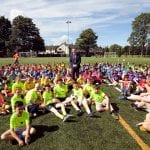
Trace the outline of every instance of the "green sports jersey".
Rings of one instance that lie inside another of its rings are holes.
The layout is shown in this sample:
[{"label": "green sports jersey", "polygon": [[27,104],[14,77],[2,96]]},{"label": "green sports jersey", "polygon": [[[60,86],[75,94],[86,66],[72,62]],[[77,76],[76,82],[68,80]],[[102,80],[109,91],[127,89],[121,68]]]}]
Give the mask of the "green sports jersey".
[{"label": "green sports jersey", "polygon": [[15,90],[18,88],[22,90],[23,92],[24,90],[24,84],[21,82],[15,82],[12,86],[12,93],[15,93]]},{"label": "green sports jersey", "polygon": [[53,103],[52,98],[53,100],[53,93],[51,91],[47,92],[49,91],[45,91],[42,96],[43,96],[43,98],[46,106],[47,105]]},{"label": "green sports jersey", "polygon": [[72,94],[78,98],[83,98],[83,89],[79,88],[77,89],[72,89]]},{"label": "green sports jersey", "polygon": [[61,87],[57,86],[54,87],[54,96],[57,98],[66,98],[67,96],[68,90],[67,85],[62,85]]},{"label": "green sports jersey", "polygon": [[99,89],[98,93],[96,93],[93,91],[91,92],[90,99],[91,99],[95,102],[97,102],[101,103],[104,99],[105,93],[100,90]]},{"label": "green sports jersey", "polygon": [[19,101],[24,103],[24,106],[26,104],[25,99],[17,96],[18,95],[14,95],[11,99],[11,106],[13,113],[14,111],[14,107],[16,102]]},{"label": "green sports jersey", "polygon": [[33,90],[28,91],[25,97],[26,103],[26,104],[30,104],[35,103],[38,99],[38,95],[36,90],[35,89],[31,89]]},{"label": "green sports jersey", "polygon": [[10,120],[10,129],[14,129],[25,128],[26,126],[27,125],[28,125],[30,121],[29,120],[29,113],[25,111],[23,111],[21,115],[22,116],[17,116],[17,114],[15,113],[12,114]]}]

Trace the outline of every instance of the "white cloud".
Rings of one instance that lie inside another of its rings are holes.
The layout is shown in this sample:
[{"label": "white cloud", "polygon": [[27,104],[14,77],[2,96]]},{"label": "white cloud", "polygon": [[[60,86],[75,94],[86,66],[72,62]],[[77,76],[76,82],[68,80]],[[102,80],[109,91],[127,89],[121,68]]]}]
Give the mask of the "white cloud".
[{"label": "white cloud", "polygon": [[63,43],[67,43],[68,39],[68,36],[64,35],[59,38],[52,38],[51,37],[50,42],[54,44],[52,45],[59,45]]},{"label": "white cloud", "polygon": [[11,22],[15,17],[16,17],[20,15],[23,16],[25,16],[25,13],[22,13],[24,12],[16,9],[12,9],[10,12],[9,18]]},{"label": "white cloud", "polygon": [[112,25],[117,24],[118,25],[125,24],[131,24],[135,17],[142,12],[149,12],[150,8],[150,0],[133,0],[135,1],[127,0],[75,0],[77,1],[71,0],[22,0],[24,1],[18,0],[6,0],[1,2],[0,14],[5,16],[11,20],[18,15],[22,15],[26,17],[33,18],[34,22],[39,29],[42,36],[46,41],[55,42],[55,37],[57,42],[62,40],[65,34],[67,34],[67,24],[65,23],[67,20],[71,20],[70,28],[70,32],[72,36],[72,41],[74,39],[73,35],[79,33],[83,30],[90,27],[94,29],[98,32],[105,30],[107,31],[110,26],[115,30],[119,30]]}]

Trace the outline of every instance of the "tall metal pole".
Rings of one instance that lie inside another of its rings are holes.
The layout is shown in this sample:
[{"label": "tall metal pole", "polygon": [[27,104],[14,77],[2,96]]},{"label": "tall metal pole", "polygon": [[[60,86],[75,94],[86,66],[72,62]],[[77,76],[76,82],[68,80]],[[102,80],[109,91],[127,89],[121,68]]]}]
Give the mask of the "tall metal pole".
[{"label": "tall metal pole", "polygon": [[146,47],[146,56],[148,56],[149,49],[150,41],[150,24],[146,25],[148,28],[147,34],[148,32],[147,37],[146,44],[147,42]]},{"label": "tall metal pole", "polygon": [[66,23],[67,23],[68,27],[68,46],[69,44],[69,24],[72,22],[68,20]]}]

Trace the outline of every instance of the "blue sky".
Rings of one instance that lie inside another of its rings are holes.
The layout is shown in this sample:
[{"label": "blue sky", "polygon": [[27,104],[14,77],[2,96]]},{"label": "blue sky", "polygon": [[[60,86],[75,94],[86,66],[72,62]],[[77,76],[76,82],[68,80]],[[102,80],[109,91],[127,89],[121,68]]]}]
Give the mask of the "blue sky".
[{"label": "blue sky", "polygon": [[72,21],[69,25],[69,34],[70,32],[69,41],[71,43],[75,43],[75,41],[79,36],[82,31],[88,28],[92,28],[98,37],[97,44],[100,46],[109,46],[112,44],[118,44],[123,46],[128,44],[127,40],[132,30],[131,24],[135,17],[139,15],[143,12],[143,13],[150,12],[150,0],[0,0],[1,7],[0,12],[0,16],[4,16],[12,21],[15,16],[22,15],[33,19],[33,21],[40,30],[40,34],[45,41],[45,45],[57,45],[68,40],[68,24],[66,24],[66,21]]}]

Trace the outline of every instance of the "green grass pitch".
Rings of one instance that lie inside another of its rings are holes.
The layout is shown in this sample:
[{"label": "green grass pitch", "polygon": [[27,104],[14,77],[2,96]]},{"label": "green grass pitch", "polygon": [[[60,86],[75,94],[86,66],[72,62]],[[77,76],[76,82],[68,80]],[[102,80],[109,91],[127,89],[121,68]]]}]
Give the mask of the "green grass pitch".
[{"label": "green grass pitch", "polygon": [[[125,129],[118,121],[113,119],[109,112],[96,113],[97,117],[92,118],[88,117],[85,112],[81,117],[76,116],[76,112],[71,108],[70,114],[71,113],[75,115],[74,119],[69,122],[64,123],[59,119],[51,113],[46,114],[33,119],[32,124],[37,130],[37,134],[33,138],[32,144],[23,147],[20,149],[39,150],[39,149],[46,150],[140,150],[141,148],[137,143],[129,134]],[[146,113],[144,112],[138,112],[134,110],[130,107],[131,102],[127,101],[119,100],[118,97],[121,94],[113,88],[102,84],[102,90],[109,95],[111,102],[116,103],[119,108],[119,113],[137,134],[147,145],[150,145],[150,134],[145,132],[140,131],[135,125],[139,122],[143,121]],[[106,59],[98,57],[92,57],[86,58],[82,58],[82,63],[87,63],[89,62],[93,64],[97,62],[101,62],[120,63],[126,63],[128,62],[137,64],[141,63],[142,64],[146,64],[150,65],[150,58],[118,58]],[[70,60],[66,57],[64,58],[20,58],[20,64],[33,64],[31,63],[40,64],[45,64],[49,63],[53,65],[57,63],[64,62],[67,66]],[[9,119],[10,115],[5,116],[0,116],[0,134],[9,128]],[[18,149],[18,145],[13,145],[8,142],[0,141],[0,150],[14,150]],[[13,62],[13,58],[0,58],[0,66],[8,64]],[[95,110],[94,106],[91,107]],[[122,60],[125,59],[125,61]]]}]

